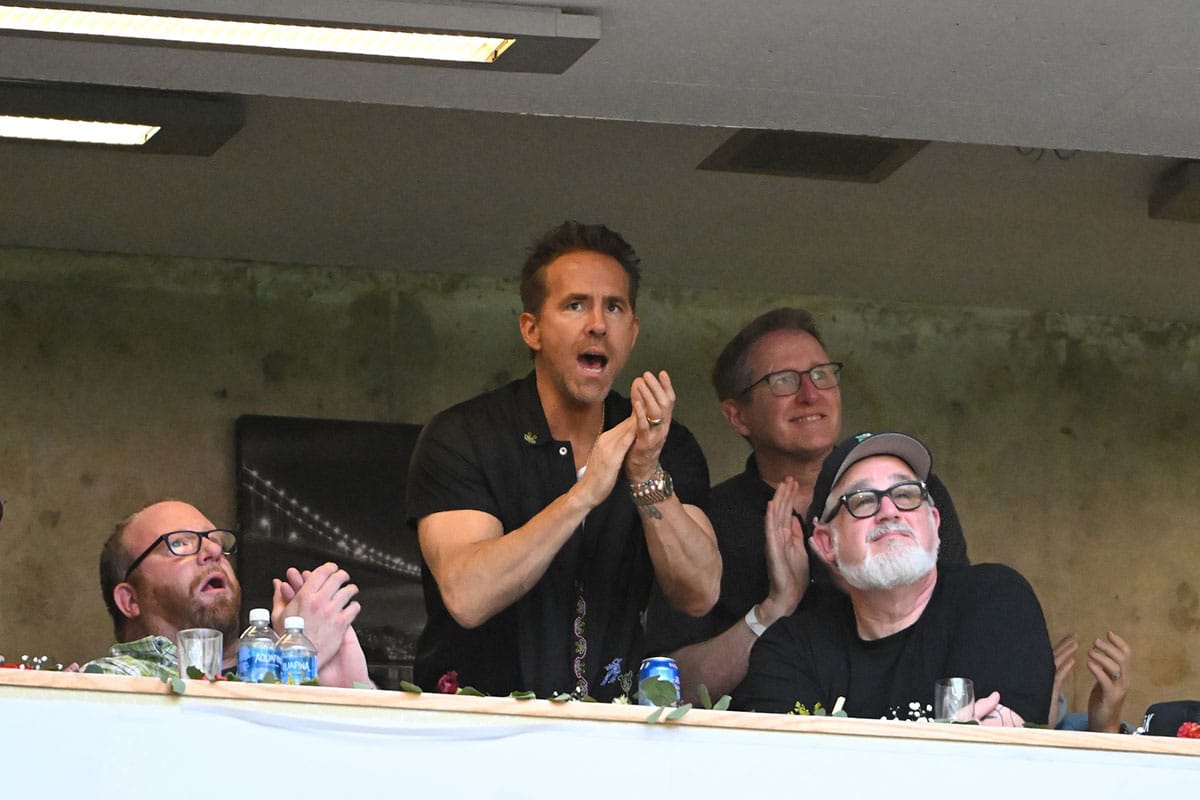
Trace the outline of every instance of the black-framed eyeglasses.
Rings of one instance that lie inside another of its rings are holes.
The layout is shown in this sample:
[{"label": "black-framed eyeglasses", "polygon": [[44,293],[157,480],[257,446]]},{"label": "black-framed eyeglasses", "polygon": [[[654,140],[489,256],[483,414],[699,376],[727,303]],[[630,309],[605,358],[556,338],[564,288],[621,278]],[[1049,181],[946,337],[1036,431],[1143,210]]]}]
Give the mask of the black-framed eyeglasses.
[{"label": "black-framed eyeglasses", "polygon": [[183,557],[196,554],[200,549],[203,539],[209,539],[219,544],[224,555],[229,555],[236,551],[238,533],[227,529],[213,529],[206,531],[179,530],[162,534],[133,561],[127,569],[123,580],[127,580],[136,567],[161,543],[165,542],[168,550],[174,556]]},{"label": "black-framed eyeglasses", "polygon": [[844,505],[851,516],[857,519],[869,518],[877,513],[884,496],[889,497],[896,508],[901,511],[909,511],[917,509],[929,496],[926,484],[921,481],[911,480],[897,483],[883,490],[863,489],[847,493],[841,496],[833,507],[825,513],[822,522],[826,523],[836,516],[839,507]]},{"label": "black-framed eyeglasses", "polygon": [[765,383],[773,395],[779,397],[794,395],[800,390],[803,376],[807,374],[816,389],[826,390],[835,388],[839,383],[839,374],[844,366],[844,362],[828,362],[803,371],[791,370],[782,370],[765,374],[737,393],[737,398],[747,394],[760,383]]}]

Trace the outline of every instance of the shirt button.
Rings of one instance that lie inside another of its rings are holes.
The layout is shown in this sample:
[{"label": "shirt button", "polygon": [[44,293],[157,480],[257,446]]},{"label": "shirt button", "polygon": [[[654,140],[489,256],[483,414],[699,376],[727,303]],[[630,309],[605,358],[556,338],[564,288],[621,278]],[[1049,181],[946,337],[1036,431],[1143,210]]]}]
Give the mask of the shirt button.
[{"label": "shirt button", "polygon": [[559,454],[562,456],[566,456],[568,452],[566,447],[565,446],[561,446],[559,450]]}]

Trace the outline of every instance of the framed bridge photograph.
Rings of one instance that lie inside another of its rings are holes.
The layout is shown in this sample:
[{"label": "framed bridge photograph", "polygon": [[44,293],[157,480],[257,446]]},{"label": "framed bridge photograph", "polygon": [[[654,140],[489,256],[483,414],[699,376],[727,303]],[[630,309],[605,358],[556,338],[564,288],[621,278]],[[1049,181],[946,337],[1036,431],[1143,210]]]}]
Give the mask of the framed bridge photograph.
[{"label": "framed bridge photograph", "polygon": [[400,679],[410,680],[416,642],[425,620],[417,541],[405,524],[405,491],[409,460],[420,429],[420,425],[247,415],[236,420],[236,473],[238,521],[241,532],[236,568],[243,590],[243,620],[251,607],[271,607],[271,578],[282,577],[289,565],[308,570],[330,560],[345,568],[358,588],[362,610],[355,624],[372,677],[381,688],[398,688]]}]

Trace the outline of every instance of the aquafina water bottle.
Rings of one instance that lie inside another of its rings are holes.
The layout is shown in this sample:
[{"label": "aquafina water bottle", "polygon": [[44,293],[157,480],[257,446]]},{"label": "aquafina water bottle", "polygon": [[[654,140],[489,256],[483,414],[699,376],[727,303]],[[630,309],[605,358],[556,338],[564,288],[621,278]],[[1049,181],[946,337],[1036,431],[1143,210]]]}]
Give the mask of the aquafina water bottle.
[{"label": "aquafina water bottle", "polygon": [[244,682],[259,683],[265,680],[280,680],[280,652],[278,648],[278,638],[270,626],[270,614],[266,608],[254,608],[249,613],[250,626],[241,634],[239,641],[237,674],[239,679]]},{"label": "aquafina water bottle", "polygon": [[318,674],[317,652],[315,646],[304,634],[304,619],[298,615],[285,618],[285,633],[280,639],[278,644],[280,653],[281,682],[288,684],[299,684],[317,680]]}]

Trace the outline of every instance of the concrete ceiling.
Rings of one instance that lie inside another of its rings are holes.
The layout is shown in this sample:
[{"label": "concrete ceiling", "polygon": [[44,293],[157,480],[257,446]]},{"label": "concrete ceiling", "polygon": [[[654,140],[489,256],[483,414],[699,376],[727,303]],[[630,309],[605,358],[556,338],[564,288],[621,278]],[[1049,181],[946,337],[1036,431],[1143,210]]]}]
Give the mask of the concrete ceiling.
[{"label": "concrete ceiling", "polygon": [[[512,276],[530,236],[565,217],[606,221],[627,235],[647,260],[647,285],[710,287],[1055,310],[1200,322],[1195,271],[1200,225],[1148,219],[1145,202],[1159,175],[1182,158],[1200,157],[1200,14],[1186,2],[939,3],[926,0],[731,3],[708,0],[601,0],[572,10],[601,18],[601,40],[563,75],[537,75],[7,36],[0,37],[0,77],[214,92],[243,96],[246,127],[212,157],[152,156],[12,143],[0,143],[0,244]],[[931,140],[931,144],[879,185],[695,171],[695,166],[739,127],[846,133]],[[249,13],[288,9],[315,17],[387,12],[394,0],[260,0],[235,4]],[[215,11],[227,0],[160,0],[154,7]]]}]

